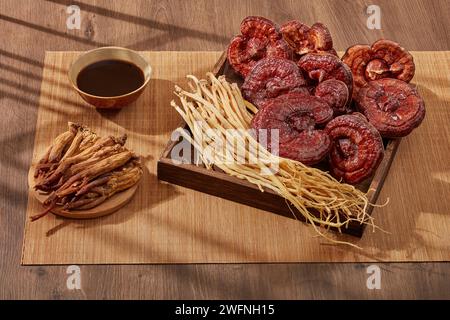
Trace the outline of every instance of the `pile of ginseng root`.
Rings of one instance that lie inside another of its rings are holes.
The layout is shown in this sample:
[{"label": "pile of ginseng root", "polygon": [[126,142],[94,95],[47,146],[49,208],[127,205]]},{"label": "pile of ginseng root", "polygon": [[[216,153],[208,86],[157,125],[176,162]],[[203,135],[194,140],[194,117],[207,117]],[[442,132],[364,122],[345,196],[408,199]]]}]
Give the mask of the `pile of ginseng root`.
[{"label": "pile of ginseng root", "polygon": [[85,126],[69,122],[67,131],[59,135],[36,165],[34,174],[35,182],[34,189],[49,195],[43,203],[45,209],[42,213],[32,216],[30,220],[34,221],[44,216],[58,205],[67,213],[73,210],[82,210],[91,209],[99,205],[117,193],[133,186],[139,181],[143,173],[140,159],[131,151],[125,148],[126,135],[118,137],[109,136],[102,138]]}]

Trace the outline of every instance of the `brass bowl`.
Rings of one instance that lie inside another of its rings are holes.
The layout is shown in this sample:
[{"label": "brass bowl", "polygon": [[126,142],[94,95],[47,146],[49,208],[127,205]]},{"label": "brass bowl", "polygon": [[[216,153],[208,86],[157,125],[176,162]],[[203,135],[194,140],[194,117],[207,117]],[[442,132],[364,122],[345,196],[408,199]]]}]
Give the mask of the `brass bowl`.
[{"label": "brass bowl", "polygon": [[[152,69],[148,62],[138,53],[129,49],[118,47],[102,47],[85,52],[76,59],[71,66],[68,74],[71,85],[85,101],[97,108],[104,109],[118,109],[130,104],[138,98],[145,88],[151,77]],[[144,83],[137,89],[128,93],[118,96],[112,96],[108,97],[104,96],[98,96],[87,93],[79,89],[77,85],[77,77],[82,70],[89,65],[104,60],[120,60],[132,63],[142,70],[145,78]]]}]

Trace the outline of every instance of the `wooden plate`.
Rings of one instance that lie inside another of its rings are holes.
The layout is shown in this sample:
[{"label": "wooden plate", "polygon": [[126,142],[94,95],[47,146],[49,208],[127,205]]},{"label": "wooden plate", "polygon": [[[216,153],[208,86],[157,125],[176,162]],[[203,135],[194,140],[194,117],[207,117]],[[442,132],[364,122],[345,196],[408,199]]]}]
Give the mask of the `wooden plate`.
[{"label": "wooden plate", "polygon": [[[68,218],[79,219],[85,219],[96,218],[108,215],[118,210],[128,203],[131,199],[135,193],[138,187],[139,182],[132,187],[124,191],[118,193],[114,195],[101,204],[96,207],[90,209],[84,210],[73,210],[69,213],[63,211],[61,206],[58,206],[51,210],[52,213],[56,215]],[[41,192],[34,189],[35,182],[34,175],[34,171],[35,167],[36,166],[32,165],[29,171],[28,176],[28,182],[30,189],[31,194],[42,204],[48,196],[47,194],[42,194]],[[33,214],[40,214],[37,212]],[[42,209],[44,210],[44,206]]]}]

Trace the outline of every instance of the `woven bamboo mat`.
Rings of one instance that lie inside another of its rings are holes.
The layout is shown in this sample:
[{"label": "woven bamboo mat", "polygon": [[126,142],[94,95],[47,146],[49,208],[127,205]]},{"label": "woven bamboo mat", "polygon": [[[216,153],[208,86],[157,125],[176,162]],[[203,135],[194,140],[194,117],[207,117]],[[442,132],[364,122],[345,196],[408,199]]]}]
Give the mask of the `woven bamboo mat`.
[{"label": "woven bamboo mat", "polygon": [[85,104],[70,86],[67,74],[70,64],[80,54],[76,52],[46,52],[45,62],[39,107],[34,150],[34,161],[40,156],[53,138],[65,130],[68,121],[80,122],[89,126],[102,135],[127,133],[129,137],[127,145],[143,157],[145,173],[135,196],[126,206],[114,214],[98,219],[81,221],[67,220],[50,215],[31,224],[27,217],[41,210],[39,203],[29,196],[23,248],[23,264],[200,263],[273,262],[356,262],[379,261],[450,261],[450,97],[449,88],[450,52],[414,52],[417,70],[414,80],[426,102],[427,116],[422,126],[402,141],[379,198],[380,203],[390,197],[390,205],[373,211],[376,223],[391,233],[365,231],[363,238],[358,240],[350,236],[340,236],[364,248],[360,250],[345,246],[331,245],[316,236],[312,228],[294,220],[179,187],[158,182],[156,175],[156,161],[180,119],[169,104],[175,83],[184,85],[186,73],[201,76],[212,67],[222,52],[142,52],[153,66],[153,77],[146,90],[136,103],[118,112],[99,112]]}]

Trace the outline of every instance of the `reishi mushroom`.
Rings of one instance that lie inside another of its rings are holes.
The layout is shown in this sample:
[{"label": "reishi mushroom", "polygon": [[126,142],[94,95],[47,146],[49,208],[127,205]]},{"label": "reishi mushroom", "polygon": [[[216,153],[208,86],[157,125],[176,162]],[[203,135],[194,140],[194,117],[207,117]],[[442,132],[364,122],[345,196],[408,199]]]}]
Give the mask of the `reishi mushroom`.
[{"label": "reishi mushroom", "polygon": [[301,58],[298,62],[298,65],[312,85],[316,85],[328,79],[335,79],[344,82],[347,86],[350,97],[352,93],[353,80],[352,73],[348,66],[341,61],[338,57],[327,53],[308,53]]},{"label": "reishi mushroom", "polygon": [[370,45],[355,45],[347,49],[342,59],[345,64],[349,66],[352,72],[355,86],[355,97],[358,90],[366,85],[370,81],[377,80],[383,78],[393,78],[408,82],[413,78],[415,71],[415,66],[413,58],[411,54],[397,43],[390,40],[381,39]]},{"label": "reishi mushroom", "polygon": [[256,107],[261,108],[267,100],[291,92],[298,92],[309,95],[309,91],[306,87],[307,83],[297,65],[292,61],[284,59],[270,58],[265,58],[257,63],[247,76],[241,88],[244,98],[253,103]]},{"label": "reishi mushroom", "polygon": [[327,52],[337,56],[337,54],[333,47],[332,37],[328,29],[324,24],[317,22],[310,27],[298,21],[294,20],[295,21],[290,21],[282,25],[280,30],[284,39],[291,47],[297,55],[302,55],[313,52]]},{"label": "reishi mushroom", "polygon": [[353,114],[338,116],[326,124],[325,131],[329,136],[331,140],[331,149],[329,158],[330,167],[332,175],[350,184],[356,184],[363,181],[374,173],[379,165],[384,155],[384,150],[381,136],[374,126],[370,124],[362,114],[358,113]]},{"label": "reishi mushroom", "polygon": [[360,90],[356,100],[357,107],[375,127],[383,137],[393,138],[406,136],[414,129],[420,125],[425,116],[425,107],[424,102],[415,88],[403,81],[389,78],[385,78],[376,80],[370,82]]},{"label": "reishi mushroom", "polygon": [[338,115],[343,114],[348,112],[347,105],[350,97],[347,85],[343,82],[339,80],[333,79],[329,79],[320,83],[315,87],[314,94],[315,96],[320,98],[327,102],[332,108],[334,112],[334,115]]},{"label": "reishi mushroom", "polygon": [[256,63],[260,60],[266,57],[275,57],[287,59],[291,59],[293,54],[292,50],[283,39],[278,26],[274,23],[266,18],[254,16],[249,16],[242,21],[240,26],[241,34],[234,37],[229,46],[227,54],[229,63],[235,71],[245,78]]},{"label": "reishi mushroom", "polygon": [[[329,105],[319,98],[297,93],[290,93],[270,100],[266,104],[263,108],[259,110],[253,119],[251,124],[253,129],[259,130],[264,129],[268,130],[266,137],[266,146],[269,151],[273,152],[273,146],[278,147],[279,152],[279,156],[288,158],[299,161],[307,165],[312,165],[317,163],[324,159],[328,153],[330,148],[330,139],[326,133],[318,127],[324,124],[330,120],[333,115],[333,111]],[[278,130],[278,142],[273,140],[274,134],[273,130]],[[261,134],[259,138],[261,143]]]}]

